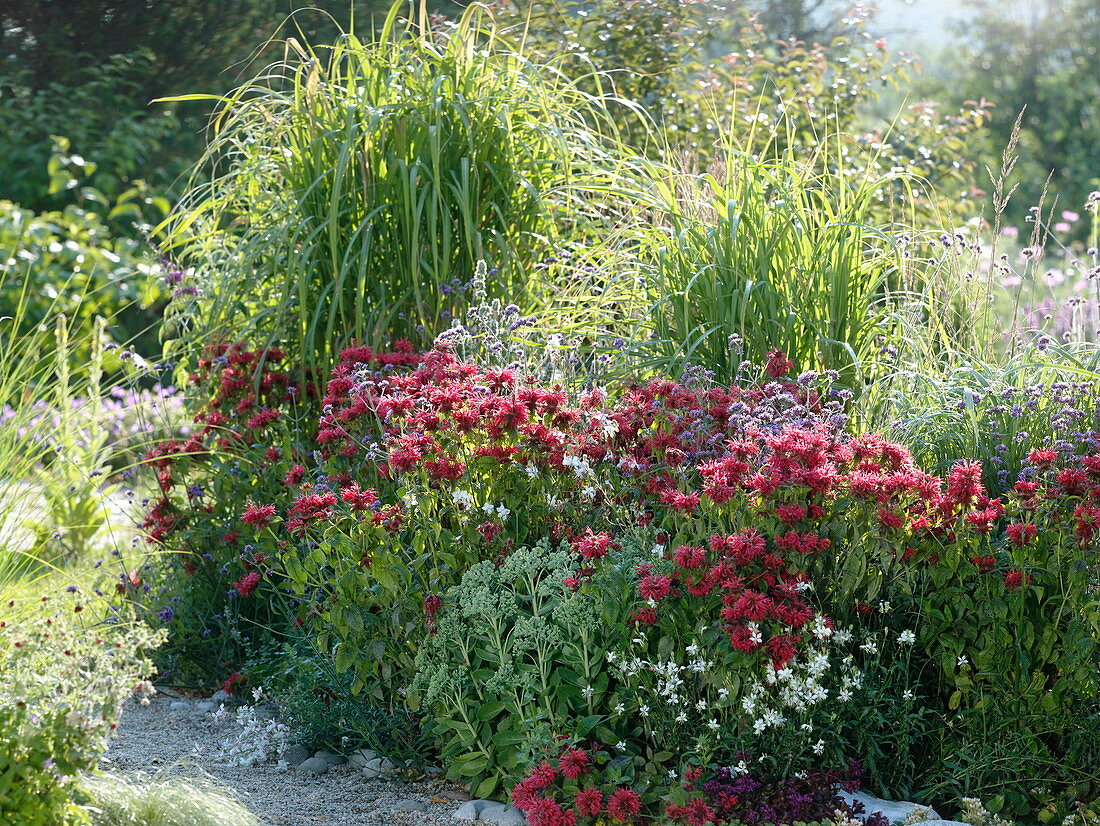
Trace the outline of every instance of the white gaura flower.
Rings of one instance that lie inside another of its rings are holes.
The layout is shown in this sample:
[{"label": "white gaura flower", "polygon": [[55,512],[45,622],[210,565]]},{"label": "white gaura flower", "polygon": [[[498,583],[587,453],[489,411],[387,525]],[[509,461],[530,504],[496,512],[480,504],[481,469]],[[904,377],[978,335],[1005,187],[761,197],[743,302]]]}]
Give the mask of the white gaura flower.
[{"label": "white gaura flower", "polygon": [[593,486],[589,485],[580,491],[583,498],[589,500],[594,499],[597,493],[597,489]]},{"label": "white gaura flower", "polygon": [[584,687],[581,691],[582,696],[586,699],[590,699],[594,692],[594,690],[591,685]]},{"label": "white gaura flower", "polygon": [[909,629],[904,629],[898,636],[899,643],[906,645],[913,645],[916,641],[915,633]]},{"label": "white gaura flower", "polygon": [[717,692],[718,696],[721,700],[726,700],[730,693],[728,689],[723,687],[724,688],[719,688]]},{"label": "white gaura flower", "polygon": [[824,753],[826,745],[824,739],[819,739],[812,749],[815,754],[820,755]]},{"label": "white gaura flower", "polygon": [[524,469],[527,476],[532,479],[538,478],[540,474],[538,468],[532,464],[528,463]]},{"label": "white gaura flower", "polygon": [[915,699],[914,691],[907,689],[902,694],[904,700],[911,701]]},{"label": "white gaura flower", "polygon": [[626,712],[626,707],[622,703],[618,703],[613,709],[616,714],[621,715]]},{"label": "white gaura flower", "polygon": [[687,721],[688,717],[686,712],[681,711],[674,720],[678,723],[683,723]]},{"label": "white gaura flower", "polygon": [[869,654],[877,654],[879,650],[876,642],[869,639],[860,646],[861,650]]},{"label": "white gaura flower", "polygon": [[720,726],[716,719],[712,718],[707,722],[707,727],[712,730],[718,730]]},{"label": "white gaura flower", "polygon": [[483,505],[481,509],[488,515],[492,515],[496,512],[496,508],[492,503],[487,501]]},{"label": "white gaura flower", "polygon": [[841,702],[846,702],[850,700],[852,696],[851,691],[847,688],[843,688],[838,692],[837,699]]},{"label": "white gaura flower", "polygon": [[638,712],[641,717],[645,718],[649,716],[650,710],[648,705],[643,705],[639,707]]},{"label": "white gaura flower", "polygon": [[625,751],[627,747],[626,741],[619,741],[614,747],[619,751]]},{"label": "white gaura flower", "polygon": [[598,413],[593,418],[593,422],[601,431],[604,437],[609,438],[617,434],[619,430],[619,424],[605,413]]},{"label": "white gaura flower", "polygon": [[701,711],[707,711],[708,705],[706,701],[701,699],[696,702],[695,706],[696,710]]},{"label": "white gaura flower", "polygon": [[452,500],[453,504],[461,509],[464,509],[473,507],[473,497],[469,492],[463,489],[455,489],[452,493]]},{"label": "white gaura flower", "polygon": [[665,550],[665,546],[660,544],[656,544],[652,549],[652,555],[659,558],[663,557]]},{"label": "white gaura flower", "polygon": [[505,520],[510,515],[511,511],[506,506],[502,504],[496,508],[496,514],[501,520]]},{"label": "white gaura flower", "polygon": [[960,668],[969,666],[969,661],[966,655],[960,655],[957,660],[957,664]]},{"label": "white gaura flower", "polygon": [[404,506],[408,509],[414,509],[418,503],[418,498],[414,492],[408,492],[403,495],[402,499]]}]

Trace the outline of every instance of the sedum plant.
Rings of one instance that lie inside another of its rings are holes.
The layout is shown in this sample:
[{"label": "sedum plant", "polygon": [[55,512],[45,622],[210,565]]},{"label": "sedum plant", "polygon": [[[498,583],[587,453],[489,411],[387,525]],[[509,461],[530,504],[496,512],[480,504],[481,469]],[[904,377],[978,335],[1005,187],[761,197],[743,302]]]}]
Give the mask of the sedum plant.
[{"label": "sedum plant", "polygon": [[523,752],[532,745],[533,732],[545,729],[584,738],[601,722],[610,676],[604,665],[604,654],[613,640],[619,594],[610,589],[606,595],[570,591],[562,585],[573,573],[571,553],[544,540],[510,554],[499,566],[488,560],[467,568],[459,584],[448,590],[441,601],[441,613],[417,655],[410,694],[436,713],[432,728],[443,745],[442,753],[450,778],[469,783],[480,798],[499,793],[514,783]]}]

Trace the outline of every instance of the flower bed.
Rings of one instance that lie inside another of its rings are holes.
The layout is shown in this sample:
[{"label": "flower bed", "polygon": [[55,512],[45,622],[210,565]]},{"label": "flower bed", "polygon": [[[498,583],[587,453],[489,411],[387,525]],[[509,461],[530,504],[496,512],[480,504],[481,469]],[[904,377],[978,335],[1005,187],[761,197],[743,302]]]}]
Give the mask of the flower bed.
[{"label": "flower bed", "polygon": [[[816,373],[787,378],[792,366],[779,352],[742,387],[661,381],[574,393],[506,369],[482,369],[438,348],[422,356],[345,349],[321,400],[312,456],[283,429],[291,403],[285,373],[250,374],[260,354],[233,347],[205,368],[218,374],[218,391],[199,435],[153,456],[166,497],[155,503],[149,525],[158,542],[187,542],[170,592],[195,608],[191,588],[218,594],[222,636],[247,653],[239,628],[276,624],[309,633],[357,692],[425,716],[450,775],[483,796],[509,793],[535,824],[662,818],[687,822],[805,822],[834,804],[835,783],[858,779],[888,793],[924,789],[928,799],[1025,782],[1034,766],[1065,795],[1094,759],[1079,733],[1094,706],[1098,617],[1093,562],[1100,516],[1100,456],[1070,462],[1040,446],[1028,458],[1033,474],[1000,498],[986,495],[977,462],[959,462],[944,479],[921,471],[898,444],[845,431],[844,394]],[[204,505],[194,487],[199,477],[231,484]],[[177,623],[181,615],[169,602],[151,609]],[[962,778],[947,766],[970,754]],[[1032,806],[1036,798],[1023,792],[1011,805]],[[1030,767],[1003,758],[1027,753]]]}]

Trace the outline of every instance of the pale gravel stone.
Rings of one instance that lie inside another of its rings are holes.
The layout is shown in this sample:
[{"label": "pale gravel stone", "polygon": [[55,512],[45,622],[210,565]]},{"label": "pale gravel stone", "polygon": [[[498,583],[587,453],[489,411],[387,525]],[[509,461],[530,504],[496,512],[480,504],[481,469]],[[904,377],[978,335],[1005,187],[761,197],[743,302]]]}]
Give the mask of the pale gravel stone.
[{"label": "pale gravel stone", "polygon": [[514,807],[505,805],[501,803],[492,803],[482,808],[478,815],[478,822],[490,822],[502,826],[525,826],[526,820],[522,812]]},{"label": "pale gravel stone", "polygon": [[481,811],[489,804],[493,801],[479,800],[470,800],[463,804],[453,815],[454,819],[461,820],[478,821]]},{"label": "pale gravel stone", "polygon": [[[322,775],[282,768],[273,763],[248,767],[231,766],[215,760],[218,742],[228,732],[207,714],[170,712],[172,701],[198,705],[196,701],[163,693],[153,697],[148,707],[129,701],[101,768],[128,776],[162,773],[178,776],[202,776],[222,784],[254,812],[268,826],[454,826],[453,814],[465,796],[456,786],[433,780],[408,781],[394,775],[381,780],[367,779],[362,772],[349,765],[331,767]],[[395,804],[408,801],[420,802],[426,811],[396,811]]]},{"label": "pale gravel stone", "polygon": [[311,772],[317,774],[324,774],[329,768],[329,764],[324,758],[318,757],[312,757],[300,763],[296,768],[296,771],[303,772]]}]

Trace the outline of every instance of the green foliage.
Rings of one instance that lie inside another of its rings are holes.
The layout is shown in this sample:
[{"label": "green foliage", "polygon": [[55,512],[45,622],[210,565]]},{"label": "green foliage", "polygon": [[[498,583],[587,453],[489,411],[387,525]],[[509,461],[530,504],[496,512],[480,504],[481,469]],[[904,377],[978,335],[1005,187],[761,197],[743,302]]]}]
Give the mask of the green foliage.
[{"label": "green foliage", "polygon": [[79,593],[23,605],[8,602],[0,635],[0,662],[5,678],[0,691],[0,820],[32,826],[51,826],[81,822],[71,799],[73,784],[79,774],[95,769],[104,751],[110,728],[117,722],[122,703],[151,668],[143,652],[159,643],[160,636],[127,621],[98,627],[80,622],[84,599]]},{"label": "green foliage", "polygon": [[245,669],[251,684],[264,686],[264,693],[275,700],[280,710],[280,719],[289,729],[289,740],[313,748],[325,748],[346,754],[364,747],[410,767],[419,764],[432,750],[421,715],[411,713],[403,707],[386,706],[362,695],[350,693],[351,675],[337,672],[329,658],[315,648],[299,634],[292,634],[280,644],[264,649],[250,659]]},{"label": "green foliage", "polygon": [[506,794],[527,767],[520,758],[533,747],[533,734],[543,730],[581,739],[591,736],[605,715],[610,677],[603,659],[624,616],[619,595],[611,586],[601,593],[571,591],[562,583],[574,573],[571,554],[544,541],[514,552],[498,566],[486,560],[467,569],[459,583],[444,595],[441,618],[417,654],[410,698],[435,712],[433,731],[440,741],[448,778],[466,783],[477,797]]},{"label": "green foliage", "polygon": [[527,280],[535,249],[597,210],[581,198],[580,185],[609,177],[614,163],[577,114],[591,102],[549,67],[537,65],[510,50],[470,12],[453,28],[437,30],[396,19],[402,5],[395,5],[382,35],[368,43],[344,34],[331,49],[295,47],[289,58],[226,98],[207,158],[220,169],[211,183],[193,188],[170,221],[173,244],[201,273],[203,294],[182,310],[182,320],[201,340],[278,339],[305,368],[326,369],[334,349],[351,337],[374,342],[390,337],[428,341],[462,304],[449,285],[470,275],[476,261],[487,258],[499,266],[489,291],[522,304],[536,301],[538,290]]}]

